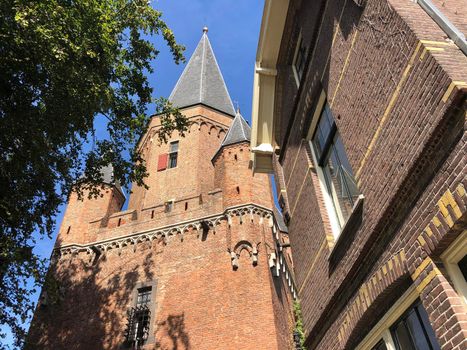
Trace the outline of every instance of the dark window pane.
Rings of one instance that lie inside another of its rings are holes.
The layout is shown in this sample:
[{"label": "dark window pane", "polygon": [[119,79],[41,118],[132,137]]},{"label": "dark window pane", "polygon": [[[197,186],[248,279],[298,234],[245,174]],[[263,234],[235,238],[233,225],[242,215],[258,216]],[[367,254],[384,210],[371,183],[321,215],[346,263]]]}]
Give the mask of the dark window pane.
[{"label": "dark window pane", "polygon": [[336,152],[336,156],[339,161],[339,177],[340,187],[342,190],[342,197],[345,197],[352,207],[361,192],[359,191],[353,175],[352,170],[339,134],[337,133],[335,137],[334,142]]},{"label": "dark window pane", "polygon": [[459,268],[461,271],[463,275],[465,280],[467,281],[467,255],[465,255],[458,263]]},{"label": "dark window pane", "polygon": [[429,339],[429,343],[431,344],[431,348],[434,350],[440,350],[440,347],[436,338],[435,333],[433,329],[429,320],[428,315],[425,309],[421,303],[421,301],[416,307],[418,314],[418,315],[423,326],[425,332]]},{"label": "dark window pane", "polygon": [[327,140],[329,136],[331,129],[332,124],[330,122],[329,124],[329,119],[325,117],[325,109],[324,109],[319,121],[319,127],[320,127],[323,139],[323,147],[324,145],[324,144]]},{"label": "dark window pane", "polygon": [[371,350],[387,350],[387,348],[383,339],[379,341]]},{"label": "dark window pane", "polygon": [[409,332],[404,322],[404,321],[401,320],[396,326],[394,330],[393,331],[394,340],[396,344],[397,349],[400,350],[416,350],[413,345],[411,339]]},{"label": "dark window pane", "polygon": [[169,168],[173,168],[177,166],[177,161],[178,153],[170,153],[169,156],[169,166],[168,166]]},{"label": "dark window pane", "polygon": [[431,346],[429,344],[429,340],[426,335],[422,325],[414,308],[414,310],[408,314],[406,321],[407,326],[410,332],[412,340],[417,350],[431,349]]},{"label": "dark window pane", "polygon": [[391,328],[392,335],[397,349],[402,350],[440,350],[435,334],[428,319],[428,315],[419,300],[415,305],[410,308]]},{"label": "dark window pane", "polygon": [[320,157],[321,157],[324,145],[324,138],[320,129],[318,125],[313,138],[313,143],[316,154],[317,159],[319,162]]},{"label": "dark window pane", "polygon": [[342,227],[350,216],[355,202],[360,194],[349,162],[341,139],[336,129],[336,125],[329,106],[326,104],[323,109],[314,134],[312,141],[313,148],[318,162],[324,173],[326,189],[333,202],[334,209],[338,218],[339,226]]},{"label": "dark window pane", "polygon": [[329,105],[327,103],[325,106],[324,112],[323,114],[327,121],[330,126],[334,124],[335,123],[334,118],[330,109]]},{"label": "dark window pane", "polygon": [[138,290],[137,300],[137,304],[142,304],[149,303],[151,300],[151,296],[152,288],[150,287],[145,287]]}]

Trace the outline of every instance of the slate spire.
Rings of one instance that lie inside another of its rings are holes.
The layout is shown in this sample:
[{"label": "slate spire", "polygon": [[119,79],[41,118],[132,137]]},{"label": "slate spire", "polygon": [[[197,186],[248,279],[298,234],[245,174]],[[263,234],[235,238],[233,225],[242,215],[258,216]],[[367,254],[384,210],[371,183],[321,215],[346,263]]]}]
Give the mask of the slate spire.
[{"label": "slate spire", "polygon": [[238,110],[234,119],[220,147],[223,147],[229,145],[234,144],[245,141],[250,141],[251,137],[251,128]]},{"label": "slate spire", "polygon": [[207,35],[208,28],[204,27],[202,36],[196,48],[170,96],[169,99],[176,107],[185,107],[201,103],[233,116],[236,114],[221,72],[217,62]]}]

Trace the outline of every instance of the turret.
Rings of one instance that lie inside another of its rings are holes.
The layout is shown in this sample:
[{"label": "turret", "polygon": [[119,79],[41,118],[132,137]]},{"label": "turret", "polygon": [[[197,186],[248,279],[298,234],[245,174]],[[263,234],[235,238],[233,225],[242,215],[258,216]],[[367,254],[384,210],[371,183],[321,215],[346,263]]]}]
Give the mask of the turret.
[{"label": "turret", "polygon": [[238,110],[236,116],[231,125],[220,147],[212,159],[215,170],[214,182],[216,187],[223,189],[224,207],[226,208],[245,203],[255,203],[270,208],[272,207],[273,200],[269,188],[270,184],[267,174],[255,174],[252,172],[250,159],[250,142],[251,128]]},{"label": "turret", "polygon": [[190,128],[184,137],[179,137],[178,133],[174,132],[166,144],[158,142],[156,133],[160,125],[160,119],[157,115],[152,118],[146,135],[142,139],[140,145],[150,175],[145,181],[149,188],[133,186],[128,208],[140,211],[160,205],[167,201],[193,198],[207,193],[213,189],[213,178],[214,170],[211,162],[211,158],[218,148],[235,114],[234,108],[207,34],[207,28],[204,28],[202,36],[188,63],[170,95],[169,100],[174,106],[178,107],[190,122]]},{"label": "turret", "polygon": [[106,218],[112,214],[120,211],[125,201],[125,197],[119,185],[113,181],[113,167],[110,165],[102,169],[103,179],[103,187],[101,190],[101,196],[94,198],[88,198],[88,191],[84,192],[83,197],[79,199],[77,193],[73,192],[69,195],[67,207],[62,222],[56,244],[62,246],[71,243],[85,244],[96,240],[96,231],[93,226],[99,227],[101,224],[106,222]]}]

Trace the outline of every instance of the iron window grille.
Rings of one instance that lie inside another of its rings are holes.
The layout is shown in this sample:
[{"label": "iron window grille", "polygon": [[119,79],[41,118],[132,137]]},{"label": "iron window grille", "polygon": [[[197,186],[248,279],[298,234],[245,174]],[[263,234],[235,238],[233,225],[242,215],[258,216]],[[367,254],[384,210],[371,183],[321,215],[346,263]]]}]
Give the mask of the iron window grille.
[{"label": "iron window grille", "polygon": [[175,142],[171,142],[169,146],[169,155],[168,168],[175,168],[177,165],[178,155],[179,141],[173,141]]},{"label": "iron window grille", "polygon": [[126,343],[133,349],[137,349],[144,344],[147,339],[148,339],[150,326],[150,318],[151,314],[150,309],[152,287],[145,287],[138,290],[136,306],[130,308],[127,313],[127,324],[125,333]]}]

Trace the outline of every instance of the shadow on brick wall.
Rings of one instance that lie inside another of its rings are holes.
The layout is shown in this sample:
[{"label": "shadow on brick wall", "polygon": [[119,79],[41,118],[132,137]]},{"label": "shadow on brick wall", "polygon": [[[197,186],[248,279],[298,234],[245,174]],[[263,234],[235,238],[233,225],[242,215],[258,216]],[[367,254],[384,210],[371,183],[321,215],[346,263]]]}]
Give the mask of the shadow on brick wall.
[{"label": "shadow on brick wall", "polygon": [[[84,254],[80,257],[62,258],[59,264],[52,262],[49,271],[30,329],[25,349],[52,349],[56,350],[65,349],[84,349],[88,350],[99,349],[129,349],[124,346],[128,307],[132,304],[131,295],[138,281],[151,281],[154,277],[150,267],[154,265],[153,254],[156,254],[152,249],[143,253],[147,255],[140,265],[136,265],[129,272],[119,268],[125,266],[125,259],[132,258],[122,256],[117,268],[108,262],[105,255],[95,258]],[[162,349],[181,350],[189,349],[189,338],[184,329],[184,314],[170,317],[163,324],[173,346]],[[157,344],[153,344],[143,349],[154,348]],[[57,247],[62,242],[57,241]]]}]

